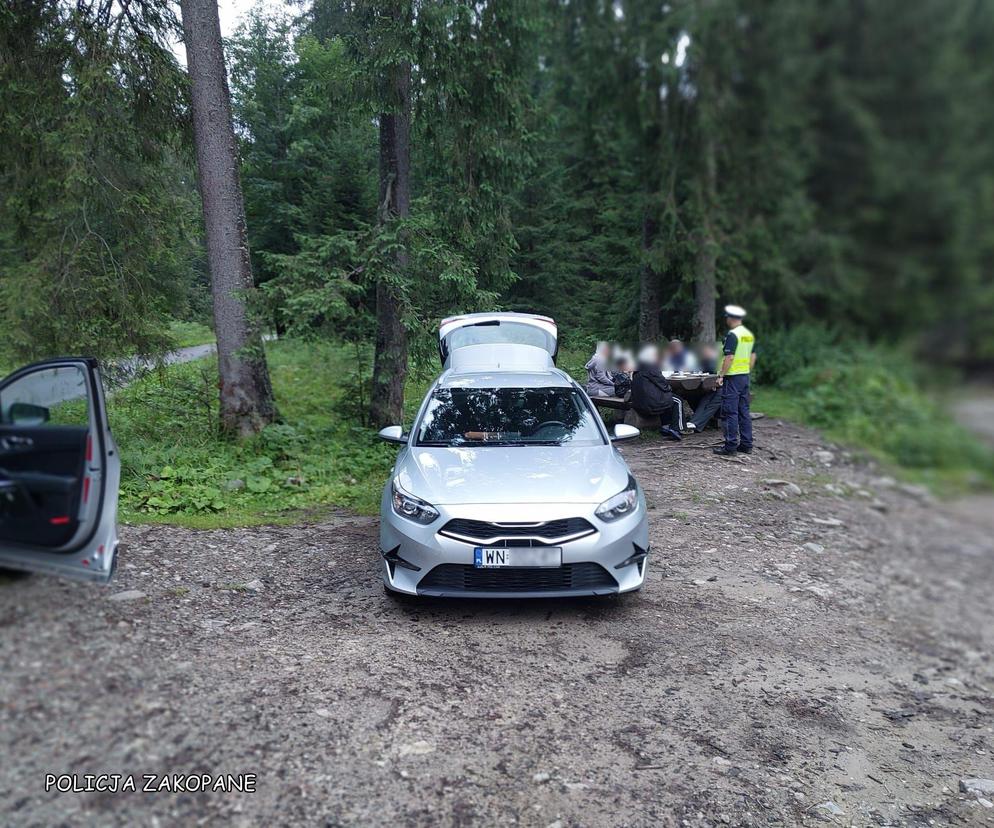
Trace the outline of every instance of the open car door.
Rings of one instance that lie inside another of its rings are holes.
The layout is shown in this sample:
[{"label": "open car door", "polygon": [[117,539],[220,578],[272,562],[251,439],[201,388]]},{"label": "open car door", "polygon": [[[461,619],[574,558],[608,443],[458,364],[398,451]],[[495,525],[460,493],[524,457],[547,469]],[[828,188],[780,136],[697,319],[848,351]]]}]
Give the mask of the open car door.
[{"label": "open car door", "polygon": [[439,326],[439,353],[443,368],[451,368],[451,357],[456,350],[478,346],[501,346],[516,345],[534,347],[546,352],[554,363],[558,350],[557,324],[551,318],[534,314],[511,312],[465,314],[444,319]]},{"label": "open car door", "polygon": [[0,381],[0,567],[102,582],[108,581],[114,572],[117,547],[116,521],[120,460],[108,426],[103,393],[96,361],[88,358],[63,358],[31,364]]}]

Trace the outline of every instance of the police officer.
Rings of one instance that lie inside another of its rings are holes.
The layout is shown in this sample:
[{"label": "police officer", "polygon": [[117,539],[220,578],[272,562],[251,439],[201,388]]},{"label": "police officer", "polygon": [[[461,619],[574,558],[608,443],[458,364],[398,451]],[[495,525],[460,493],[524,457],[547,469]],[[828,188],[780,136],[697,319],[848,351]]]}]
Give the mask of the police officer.
[{"label": "police officer", "polygon": [[755,364],[756,356],[754,351],[755,337],[742,323],[747,311],[736,305],[727,305],[725,309],[726,323],[729,329],[723,344],[724,357],[719,370],[718,384],[722,387],[722,415],[724,419],[724,444],[714,449],[715,454],[727,456],[734,455],[738,452],[751,453],[753,444],[749,399],[750,374]]}]

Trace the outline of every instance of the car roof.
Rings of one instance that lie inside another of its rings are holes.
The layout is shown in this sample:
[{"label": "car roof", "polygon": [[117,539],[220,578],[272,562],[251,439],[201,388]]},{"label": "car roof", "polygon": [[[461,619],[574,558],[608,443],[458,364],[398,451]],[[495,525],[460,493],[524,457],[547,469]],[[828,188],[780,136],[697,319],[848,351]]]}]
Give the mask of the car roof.
[{"label": "car roof", "polygon": [[544,388],[548,387],[569,388],[573,386],[572,380],[563,372],[557,369],[541,371],[489,370],[461,371],[449,369],[438,378],[437,387],[454,388]]}]

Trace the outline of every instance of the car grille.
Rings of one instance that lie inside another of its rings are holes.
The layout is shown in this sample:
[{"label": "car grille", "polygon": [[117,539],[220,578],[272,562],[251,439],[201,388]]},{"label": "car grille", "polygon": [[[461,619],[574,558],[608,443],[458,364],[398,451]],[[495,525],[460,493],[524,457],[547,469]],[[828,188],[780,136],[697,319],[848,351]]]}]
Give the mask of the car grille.
[{"label": "car grille", "polygon": [[586,562],[565,565],[555,568],[519,568],[479,569],[471,565],[441,564],[430,571],[418,585],[419,592],[432,590],[478,592],[539,592],[601,590],[617,589],[618,583],[600,564]]},{"label": "car grille", "polygon": [[464,541],[487,544],[498,540],[519,539],[534,539],[551,543],[560,543],[574,540],[596,532],[595,528],[585,518],[575,517],[536,523],[518,523],[512,522],[498,523],[459,518],[450,520],[440,531],[442,535]]}]

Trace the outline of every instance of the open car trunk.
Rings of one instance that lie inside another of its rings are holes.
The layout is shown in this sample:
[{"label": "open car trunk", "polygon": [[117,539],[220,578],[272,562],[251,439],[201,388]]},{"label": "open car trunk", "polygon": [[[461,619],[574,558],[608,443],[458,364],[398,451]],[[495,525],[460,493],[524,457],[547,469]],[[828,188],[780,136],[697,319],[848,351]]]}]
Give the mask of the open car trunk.
[{"label": "open car trunk", "polygon": [[539,315],[509,312],[467,314],[448,318],[442,321],[439,330],[439,354],[443,368],[451,368],[451,359],[454,352],[462,348],[477,346],[497,346],[516,345],[533,347],[543,350],[554,362],[558,349],[558,335],[556,323],[551,318]]}]

